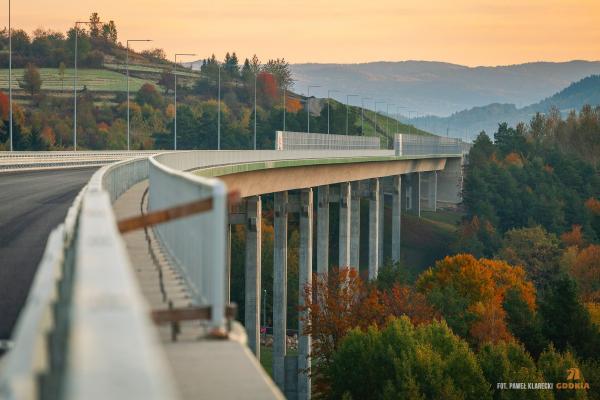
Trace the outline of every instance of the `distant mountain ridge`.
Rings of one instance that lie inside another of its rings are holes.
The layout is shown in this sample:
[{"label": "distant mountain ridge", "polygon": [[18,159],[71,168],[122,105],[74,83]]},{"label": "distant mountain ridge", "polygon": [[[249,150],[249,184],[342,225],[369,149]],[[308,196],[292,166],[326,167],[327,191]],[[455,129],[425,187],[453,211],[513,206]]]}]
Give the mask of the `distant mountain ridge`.
[{"label": "distant mountain ridge", "polygon": [[546,113],[553,107],[559,109],[564,115],[571,110],[580,110],[584,105],[589,104],[593,106],[600,105],[600,75],[593,75],[575,82],[555,94],[529,106],[518,108],[513,104],[505,104],[495,103],[480,107],[475,107],[455,113],[448,117],[443,118],[430,116],[413,119],[409,122],[422,129],[426,129],[431,132],[444,135],[448,132],[450,136],[462,136],[467,135],[470,140],[479,132],[484,130],[490,135],[494,133],[499,123],[506,122],[510,125],[515,125],[520,122],[528,123],[537,112]]},{"label": "distant mountain ridge", "polygon": [[[537,62],[514,65],[491,67],[471,67],[441,62],[415,61],[391,62],[377,62],[358,64],[292,64],[291,69],[296,82],[292,90],[305,94],[307,85],[321,85],[320,89],[311,89],[311,94],[320,97],[327,97],[327,90],[341,90],[332,96],[345,103],[345,93],[353,93],[406,107],[402,112],[405,116],[407,110],[416,110],[422,115],[448,116],[458,111],[496,103],[510,103],[520,107],[537,102],[542,99],[550,96],[574,82],[591,75],[600,74],[600,61],[575,61],[565,62]],[[366,105],[373,109],[373,104],[371,100]]]}]

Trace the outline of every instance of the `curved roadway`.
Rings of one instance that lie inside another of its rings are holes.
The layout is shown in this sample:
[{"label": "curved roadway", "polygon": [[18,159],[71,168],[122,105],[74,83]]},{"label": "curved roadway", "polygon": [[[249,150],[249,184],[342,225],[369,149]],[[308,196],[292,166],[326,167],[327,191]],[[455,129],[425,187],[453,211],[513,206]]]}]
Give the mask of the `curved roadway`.
[{"label": "curved roadway", "polygon": [[77,194],[90,178],[96,168],[45,170],[9,173],[0,173],[0,340],[9,339],[19,313],[25,301],[48,237],[52,229],[63,222],[67,211]]}]

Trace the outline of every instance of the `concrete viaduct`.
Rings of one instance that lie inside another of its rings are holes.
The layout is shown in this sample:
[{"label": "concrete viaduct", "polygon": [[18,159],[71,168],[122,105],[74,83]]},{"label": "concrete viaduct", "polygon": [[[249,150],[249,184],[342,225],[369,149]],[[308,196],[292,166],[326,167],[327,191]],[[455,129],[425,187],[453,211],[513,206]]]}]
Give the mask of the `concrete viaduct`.
[{"label": "concrete viaduct", "polygon": [[[66,399],[87,398],[173,398],[214,397],[310,399],[311,383],[306,371],[310,368],[311,338],[300,333],[297,357],[286,354],[287,302],[287,245],[288,217],[295,213],[299,218],[299,289],[311,282],[313,272],[328,273],[330,228],[339,231],[339,265],[358,267],[360,243],[368,240],[368,279],[375,279],[384,261],[384,241],[391,241],[391,261],[400,260],[401,214],[454,206],[460,202],[463,160],[467,145],[456,139],[397,135],[394,150],[381,150],[376,138],[277,132],[276,150],[252,151],[184,151],[137,155],[99,169],[75,200],[63,224],[52,232],[12,339],[14,343],[0,366],[0,399],[51,397]],[[262,197],[274,194],[273,314],[273,384],[256,362],[246,358],[245,343],[257,359],[260,355],[261,256]],[[191,339],[183,348],[170,343],[168,332],[156,327],[148,315],[169,311],[176,302],[209,310],[200,326],[216,330],[229,329],[229,341]],[[139,234],[141,248],[134,237],[121,236],[117,230],[115,214],[122,215],[123,209],[156,211],[201,199],[212,199],[212,208],[204,213],[160,224]],[[230,301],[231,225],[243,225],[245,232],[245,298],[244,333],[240,335],[227,326],[226,310]],[[239,191],[243,201],[233,209],[227,205],[227,191]],[[339,208],[339,226],[330,225],[329,212],[331,204]],[[239,374],[227,389],[220,381],[232,373],[247,374],[243,384]],[[368,200],[368,220],[360,220],[360,199]],[[198,353],[190,366],[177,363],[194,352]],[[368,224],[368,236],[360,236],[360,224]],[[384,219],[385,204],[391,205],[391,219]],[[383,237],[384,226],[390,224],[392,237]],[[165,363],[164,352],[178,354]],[[177,295],[169,299],[169,288],[175,288]],[[204,375],[189,374],[197,369],[204,371]],[[142,195],[143,187],[148,187],[148,196]]]}]

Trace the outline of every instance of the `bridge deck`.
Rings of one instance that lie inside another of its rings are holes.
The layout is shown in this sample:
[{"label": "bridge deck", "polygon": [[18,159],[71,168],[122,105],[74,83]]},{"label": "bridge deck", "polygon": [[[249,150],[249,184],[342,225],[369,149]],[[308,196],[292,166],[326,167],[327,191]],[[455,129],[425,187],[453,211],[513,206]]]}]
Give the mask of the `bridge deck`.
[{"label": "bridge deck", "polygon": [[[176,342],[172,342],[170,326],[157,327],[177,387],[183,399],[213,398],[244,399],[275,399],[282,398],[279,391],[247,348],[245,335],[240,325],[234,324],[233,340],[206,340],[205,329],[198,322],[182,323],[181,331]],[[190,297],[177,271],[171,265],[153,235],[152,229],[148,229],[148,237],[143,229],[123,235],[132,265],[145,298],[153,310],[167,308],[170,300],[175,308],[191,305]],[[141,208],[146,206],[142,201],[143,194],[147,186],[147,180],[134,186],[120,197],[114,204],[114,209],[117,219],[140,214]],[[158,267],[162,270],[165,297],[160,289]]]}]

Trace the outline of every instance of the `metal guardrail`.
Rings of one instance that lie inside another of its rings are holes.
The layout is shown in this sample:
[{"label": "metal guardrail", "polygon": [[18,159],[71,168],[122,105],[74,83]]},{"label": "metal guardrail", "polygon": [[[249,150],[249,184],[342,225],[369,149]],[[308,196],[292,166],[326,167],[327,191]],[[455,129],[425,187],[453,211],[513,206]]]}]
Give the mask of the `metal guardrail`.
[{"label": "metal guardrail", "polygon": [[196,303],[200,305],[208,305],[212,307],[211,324],[214,329],[221,330],[225,327],[226,285],[226,248],[227,192],[225,184],[217,179],[203,178],[182,172],[161,163],[161,160],[166,154],[150,158],[149,182],[149,210],[164,209],[192,201],[212,198],[212,210],[182,219],[175,220],[155,226],[155,232],[176,266],[180,269]]},{"label": "metal guardrail", "polygon": [[124,161],[105,167],[96,172],[86,187],[82,190],[69,210],[65,222],[53,231],[49,239],[31,290],[15,329],[14,346],[5,357],[0,375],[0,399],[36,399],[40,398],[85,399],[178,398],[158,346],[158,339],[128,260],[128,256],[118,233],[110,200],[137,182],[147,177],[148,161],[144,158]]},{"label": "metal guardrail", "polygon": [[71,167],[98,166],[105,165],[126,159],[141,157],[145,157],[158,153],[155,151],[111,151],[93,152],[89,151],[65,152],[53,152],[0,152],[0,172],[18,171],[36,169],[58,168]]},{"label": "metal guardrail", "polygon": [[470,148],[470,144],[463,141],[457,138],[450,138],[438,136],[429,136],[406,134],[396,134],[394,140],[394,148],[396,155],[400,156],[413,155],[447,155],[451,154],[462,155],[466,153]]},{"label": "metal guardrail", "polygon": [[276,133],[275,150],[322,150],[326,149],[331,150],[380,150],[380,137],[357,136],[330,134],[306,133],[300,132],[278,131]]}]

